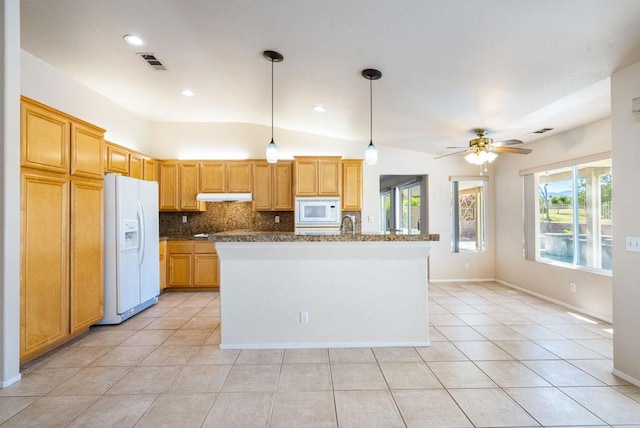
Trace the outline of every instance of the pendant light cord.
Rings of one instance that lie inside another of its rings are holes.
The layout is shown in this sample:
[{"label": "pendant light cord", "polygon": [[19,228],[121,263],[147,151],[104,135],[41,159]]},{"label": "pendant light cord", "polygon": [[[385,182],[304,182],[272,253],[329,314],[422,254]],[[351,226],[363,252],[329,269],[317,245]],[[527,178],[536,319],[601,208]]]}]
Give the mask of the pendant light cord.
[{"label": "pendant light cord", "polygon": [[370,83],[370,143],[372,143],[372,81],[373,80],[369,79]]},{"label": "pendant light cord", "polygon": [[273,138],[274,118],[274,62],[275,61],[271,60],[271,105],[272,111],[271,126],[272,124],[271,140],[273,143]]}]

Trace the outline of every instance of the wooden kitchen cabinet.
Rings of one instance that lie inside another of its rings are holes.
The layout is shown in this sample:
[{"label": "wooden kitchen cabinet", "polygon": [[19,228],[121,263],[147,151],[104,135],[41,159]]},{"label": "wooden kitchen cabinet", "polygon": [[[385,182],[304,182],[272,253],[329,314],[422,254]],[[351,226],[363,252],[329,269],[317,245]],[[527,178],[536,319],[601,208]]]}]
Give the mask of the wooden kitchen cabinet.
[{"label": "wooden kitchen cabinet", "polygon": [[167,287],[184,288],[206,288],[219,287],[219,263],[214,243],[193,241],[169,241],[167,247],[168,254],[167,277]]},{"label": "wooden kitchen cabinet", "polygon": [[196,197],[199,192],[199,179],[198,162],[166,161],[160,161],[159,172],[159,209],[162,211],[204,211],[206,207],[204,202],[197,201]]},{"label": "wooden kitchen cabinet", "polygon": [[305,156],[295,157],[294,165],[295,195],[302,197],[340,196],[341,176],[341,166],[340,161],[341,157],[337,156],[314,157]]},{"label": "wooden kitchen cabinet", "polygon": [[157,173],[158,168],[156,159],[145,158],[144,163],[143,176],[144,180],[151,181],[158,181],[158,171]]},{"label": "wooden kitchen cabinet", "polygon": [[294,209],[293,204],[292,179],[293,171],[293,161],[279,161],[275,164],[271,164],[265,161],[255,161],[253,167],[253,209],[256,211],[291,211]]},{"label": "wooden kitchen cabinet", "polygon": [[144,180],[144,173],[145,159],[143,156],[132,153],[129,153],[129,167],[128,165],[129,173],[129,177]]},{"label": "wooden kitchen cabinet", "polygon": [[72,244],[70,248],[70,330],[71,334],[85,330],[95,323],[102,319],[104,310],[104,261],[103,238],[104,231],[103,214],[104,185],[102,181],[78,180],[71,180],[70,230],[70,240]]},{"label": "wooden kitchen cabinet", "polygon": [[103,252],[104,239],[103,234],[103,159],[104,130],[22,96],[21,101],[21,272],[20,291],[21,295],[20,358],[22,363],[85,331],[103,316],[104,271]]},{"label": "wooden kitchen cabinet", "polygon": [[164,290],[167,286],[167,275],[166,277],[167,269],[167,241],[162,239],[159,243],[159,277],[160,291]]},{"label": "wooden kitchen cabinet", "polygon": [[106,164],[106,172],[123,174],[129,176],[129,152],[124,148],[109,142],[105,142]]},{"label": "wooden kitchen cabinet", "polygon": [[21,97],[21,167],[31,168],[82,177],[102,179],[103,173],[103,159],[102,155],[104,130],[100,128],[58,111],[38,102],[25,97]]},{"label": "wooden kitchen cabinet", "polygon": [[20,300],[21,306],[20,357],[21,361],[34,356],[69,337],[69,181],[65,176],[47,175],[37,170],[21,174],[22,211],[21,228],[21,277]]},{"label": "wooden kitchen cabinet", "polygon": [[363,159],[346,159],[341,162],[342,170],[342,181],[341,204],[342,210],[349,211],[362,211],[363,179]]},{"label": "wooden kitchen cabinet", "polygon": [[252,170],[250,161],[202,161],[200,164],[200,191],[204,193],[250,193],[252,190]]}]

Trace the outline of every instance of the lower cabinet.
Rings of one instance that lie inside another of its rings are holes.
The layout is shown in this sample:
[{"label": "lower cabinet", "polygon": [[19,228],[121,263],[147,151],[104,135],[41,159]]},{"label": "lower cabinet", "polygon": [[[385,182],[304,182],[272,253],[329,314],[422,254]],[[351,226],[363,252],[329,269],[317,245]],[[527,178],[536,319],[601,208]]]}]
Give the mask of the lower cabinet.
[{"label": "lower cabinet", "polygon": [[217,254],[215,250],[215,244],[212,242],[188,241],[168,241],[167,246],[167,263],[166,280],[168,288],[206,288],[219,287],[219,263]]},{"label": "lower cabinet", "polygon": [[162,239],[159,243],[159,275],[160,291],[164,290],[167,286],[167,278],[166,274],[167,270],[167,241]]}]

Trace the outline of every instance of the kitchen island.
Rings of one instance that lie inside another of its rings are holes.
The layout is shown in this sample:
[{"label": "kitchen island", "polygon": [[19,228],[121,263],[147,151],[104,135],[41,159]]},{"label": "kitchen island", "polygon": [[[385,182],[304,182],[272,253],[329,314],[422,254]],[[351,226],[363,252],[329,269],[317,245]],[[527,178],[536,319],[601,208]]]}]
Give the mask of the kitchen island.
[{"label": "kitchen island", "polygon": [[221,349],[258,349],[263,348],[421,346],[429,346],[427,289],[428,271],[427,259],[432,241],[438,241],[439,235],[389,235],[379,234],[297,235],[293,233],[236,231],[209,235],[209,239],[215,242],[220,261]]}]

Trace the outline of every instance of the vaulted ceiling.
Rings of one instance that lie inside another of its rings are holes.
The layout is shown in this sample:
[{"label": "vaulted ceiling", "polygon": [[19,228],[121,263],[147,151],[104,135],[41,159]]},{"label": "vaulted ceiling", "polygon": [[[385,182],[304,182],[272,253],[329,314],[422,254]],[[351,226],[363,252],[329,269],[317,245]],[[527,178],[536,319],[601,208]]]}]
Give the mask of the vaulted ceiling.
[{"label": "vaulted ceiling", "polygon": [[[375,143],[438,154],[447,153],[447,145],[466,145],[476,127],[489,128],[494,139],[517,138],[529,143],[539,136],[531,132],[547,127],[559,132],[609,115],[609,75],[640,60],[640,1],[630,0],[228,0],[21,0],[21,26],[22,48],[143,118],[159,122],[232,122],[271,125],[271,63],[262,57],[263,50],[273,49],[284,55],[284,62],[274,64],[274,126],[368,143],[369,137],[369,82],[360,75],[363,68],[378,68],[384,76],[373,84],[373,136]],[[156,72],[135,54],[152,52],[167,68]],[[136,33],[146,40],[145,46],[133,47],[123,41],[124,34]],[[189,87],[196,95],[186,98],[179,91]],[[326,107],[324,114],[312,110],[315,104]]]}]

